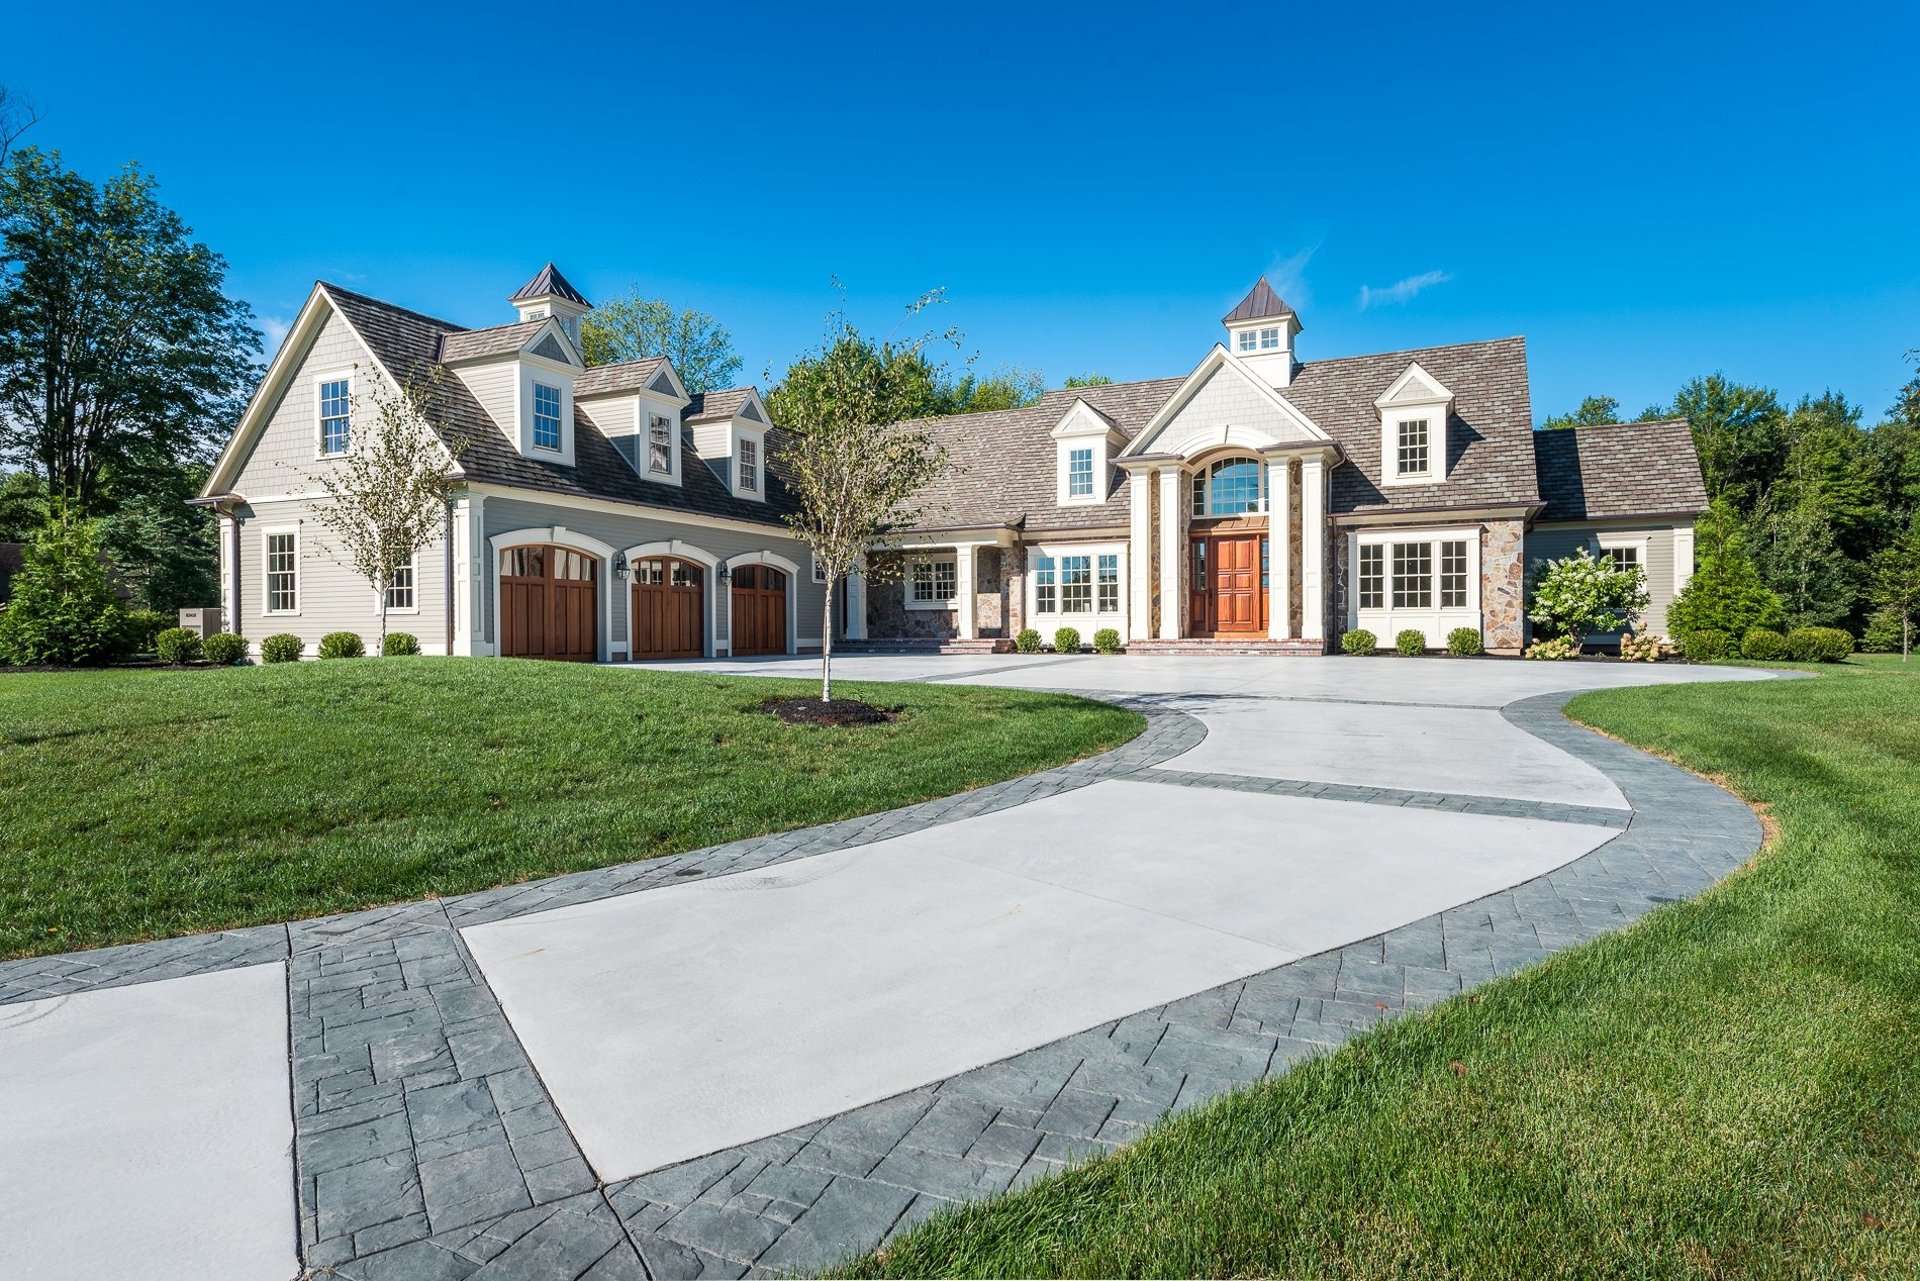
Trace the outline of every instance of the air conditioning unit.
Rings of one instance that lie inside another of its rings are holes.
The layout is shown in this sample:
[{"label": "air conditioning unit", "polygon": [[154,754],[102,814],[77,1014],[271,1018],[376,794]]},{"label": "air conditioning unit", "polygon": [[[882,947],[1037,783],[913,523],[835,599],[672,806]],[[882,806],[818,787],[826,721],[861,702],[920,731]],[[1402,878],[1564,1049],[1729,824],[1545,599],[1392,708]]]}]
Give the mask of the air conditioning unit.
[{"label": "air conditioning unit", "polygon": [[178,625],[204,639],[221,631],[221,611],[219,607],[196,609],[180,609],[178,616]]}]

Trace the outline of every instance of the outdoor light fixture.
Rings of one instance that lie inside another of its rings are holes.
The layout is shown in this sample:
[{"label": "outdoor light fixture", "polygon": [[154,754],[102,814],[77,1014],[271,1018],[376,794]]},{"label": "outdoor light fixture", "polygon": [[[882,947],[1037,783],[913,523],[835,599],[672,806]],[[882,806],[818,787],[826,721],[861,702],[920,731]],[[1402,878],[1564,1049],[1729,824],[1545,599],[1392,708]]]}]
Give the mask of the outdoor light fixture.
[{"label": "outdoor light fixture", "polygon": [[730,566],[723,564],[719,567],[717,576],[720,583],[725,584],[729,582],[731,578]]},{"label": "outdoor light fixture", "polygon": [[623,581],[628,577],[629,565],[624,552],[616,551],[612,561],[612,569],[616,578]]}]

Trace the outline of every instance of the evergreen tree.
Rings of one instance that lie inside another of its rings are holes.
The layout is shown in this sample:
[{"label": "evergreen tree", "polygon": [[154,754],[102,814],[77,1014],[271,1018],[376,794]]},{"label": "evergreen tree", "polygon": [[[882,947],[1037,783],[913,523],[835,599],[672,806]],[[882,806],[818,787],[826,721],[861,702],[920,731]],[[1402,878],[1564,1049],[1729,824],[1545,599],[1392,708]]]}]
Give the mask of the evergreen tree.
[{"label": "evergreen tree", "polygon": [[1669,632],[1679,638],[1695,631],[1715,630],[1737,639],[1753,628],[1778,628],[1785,614],[1780,597],[1765,585],[1748,550],[1747,536],[1730,501],[1718,498],[1697,526],[1697,567],[1689,583],[1667,611]]},{"label": "evergreen tree", "polygon": [[1755,540],[1762,579],[1781,599],[1786,626],[1843,626],[1851,620],[1859,592],[1856,565],[1839,549],[1831,525],[1812,504],[1775,511],[1765,504],[1755,520]]},{"label": "evergreen tree", "polygon": [[128,619],[108,579],[101,553],[99,522],[81,518],[62,502],[26,549],[23,568],[12,580],[12,599],[0,612],[0,661],[24,665],[81,665],[102,663],[124,655],[128,649]]},{"label": "evergreen tree", "polygon": [[1900,647],[1904,658],[1911,650],[1913,624],[1920,611],[1920,517],[1916,517],[1904,532],[1875,559],[1872,598],[1884,611],[1890,611],[1898,618],[1900,629]]}]

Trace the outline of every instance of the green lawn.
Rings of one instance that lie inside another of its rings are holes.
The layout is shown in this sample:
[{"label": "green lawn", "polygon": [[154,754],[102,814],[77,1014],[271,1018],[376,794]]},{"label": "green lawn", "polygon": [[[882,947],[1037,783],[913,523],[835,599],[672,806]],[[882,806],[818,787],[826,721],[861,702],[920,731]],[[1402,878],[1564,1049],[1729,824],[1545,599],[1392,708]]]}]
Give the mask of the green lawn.
[{"label": "green lawn", "polygon": [[321,914],[603,866],[856,815],[973,788],[1103,750],[1135,736],[1145,722],[1135,713],[1068,696],[934,685],[836,685],[836,693],[902,709],[893,724],[847,730],[785,725],[756,709],[763,698],[818,692],[816,683],[491,660],[361,660],[202,671],[108,671],[0,676],[0,958]]},{"label": "green lawn", "polygon": [[1609,691],[1579,698],[1575,717],[1717,776],[1769,809],[1779,835],[1754,864],[1695,902],[1663,908],[1627,930],[1360,1039],[1336,1054],[1159,1126],[1137,1145],[1016,1194],[935,1219],[852,1268],[852,1275],[1427,1277],[1913,1277],[1920,1274],[1920,664],[1869,660],[1807,681]]}]

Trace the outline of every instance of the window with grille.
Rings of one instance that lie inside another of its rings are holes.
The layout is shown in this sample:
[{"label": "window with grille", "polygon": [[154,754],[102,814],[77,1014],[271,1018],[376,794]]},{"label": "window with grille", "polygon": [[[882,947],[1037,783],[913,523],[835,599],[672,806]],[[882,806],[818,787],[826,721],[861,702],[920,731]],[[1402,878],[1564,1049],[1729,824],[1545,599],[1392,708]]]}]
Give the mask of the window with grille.
[{"label": "window with grille", "polygon": [[1439,591],[1441,608],[1466,608],[1468,600],[1468,559],[1467,544],[1463,539],[1440,542],[1440,574]]},{"label": "window with grille", "polygon": [[1358,609],[1385,609],[1385,547],[1381,544],[1365,544],[1359,547],[1357,579]]},{"label": "window with grille", "polygon": [[266,613],[293,613],[298,611],[298,574],[297,535],[291,532],[267,534],[266,539]]},{"label": "window with grille", "polygon": [[1259,330],[1259,347],[1261,351],[1277,350],[1281,347],[1280,327],[1269,327]]},{"label": "window with grille", "polygon": [[1640,550],[1637,546],[1619,546],[1603,548],[1603,555],[1610,560],[1614,569],[1618,571],[1627,571],[1640,569]]},{"label": "window with grille", "polygon": [[416,559],[410,559],[407,563],[394,567],[390,575],[386,593],[386,609],[391,610],[412,610],[416,608],[415,582]]},{"label": "window with grille", "polygon": [[1091,497],[1094,493],[1094,477],[1093,448],[1074,448],[1068,452],[1068,475],[1067,492],[1069,497]]},{"label": "window with grille", "polygon": [[318,388],[320,432],[320,451],[324,456],[345,453],[350,444],[351,402],[350,379],[339,379],[320,383]]},{"label": "window with grille", "polygon": [[1255,514],[1263,510],[1261,483],[1262,463],[1254,459],[1228,458],[1215,463],[1202,475],[1195,475],[1193,490],[1193,515],[1197,517]]},{"label": "window with grille", "polygon": [[665,415],[653,414],[649,420],[649,468],[652,473],[663,475],[671,475],[673,467],[673,421]]},{"label": "window with grille", "polygon": [[1429,472],[1429,443],[1428,420],[1424,419],[1402,421],[1398,426],[1397,461],[1397,474],[1401,476],[1423,475]]},{"label": "window with grille", "polygon": [[1118,612],[1119,606],[1118,554],[1103,554],[1098,557],[1098,592],[1097,607],[1099,612],[1106,613]]},{"label": "window with grille", "polygon": [[742,437],[739,442],[738,486],[742,492],[757,492],[759,487],[758,442]]},{"label": "window with grille", "polygon": [[1242,330],[1237,333],[1237,347],[1240,352],[1245,353],[1253,352],[1256,348],[1256,335],[1254,330]]},{"label": "window with grille", "polygon": [[913,565],[911,581],[913,601],[917,604],[933,605],[950,602],[957,596],[957,566],[953,560],[921,560]]},{"label": "window with grille", "polygon": [[1393,545],[1393,608],[1432,608],[1432,594],[1433,544],[1424,542],[1418,543],[1397,543]]},{"label": "window with grille", "polygon": [[1042,555],[1035,558],[1034,567],[1035,589],[1035,612],[1041,614],[1057,613],[1056,580],[1056,566],[1053,558]]},{"label": "window with grille", "polygon": [[1084,555],[1059,557],[1061,613],[1083,613],[1092,612],[1093,605],[1091,563],[1091,557]]},{"label": "window with grille", "polygon": [[561,394],[558,388],[536,383],[533,386],[533,442],[536,447],[556,451],[561,450]]}]

